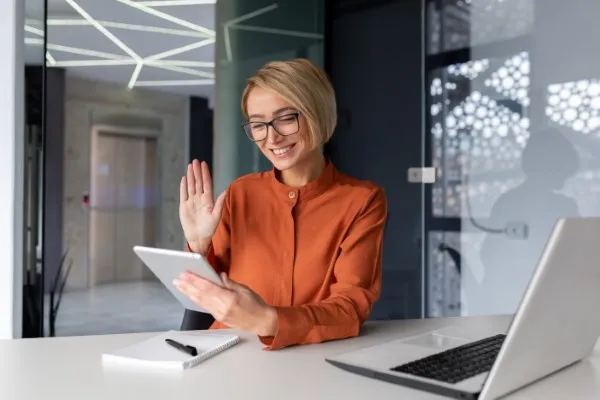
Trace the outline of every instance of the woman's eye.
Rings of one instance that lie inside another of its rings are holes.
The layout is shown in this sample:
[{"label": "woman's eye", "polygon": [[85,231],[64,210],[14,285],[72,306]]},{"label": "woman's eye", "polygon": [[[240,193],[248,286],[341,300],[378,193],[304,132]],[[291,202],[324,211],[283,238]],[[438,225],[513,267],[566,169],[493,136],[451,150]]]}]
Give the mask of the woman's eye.
[{"label": "woman's eye", "polygon": [[251,129],[254,130],[259,130],[263,128],[264,128],[264,124],[253,124],[252,126],[251,124]]}]

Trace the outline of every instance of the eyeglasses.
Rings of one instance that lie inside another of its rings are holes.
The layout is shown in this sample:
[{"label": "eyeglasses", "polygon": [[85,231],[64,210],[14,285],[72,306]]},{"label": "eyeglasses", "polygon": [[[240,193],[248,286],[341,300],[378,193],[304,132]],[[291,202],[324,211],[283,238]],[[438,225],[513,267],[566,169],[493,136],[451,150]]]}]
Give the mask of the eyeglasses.
[{"label": "eyeglasses", "polygon": [[300,112],[286,114],[278,117],[269,122],[264,122],[250,121],[242,124],[244,130],[249,139],[255,142],[265,140],[267,137],[269,125],[280,135],[287,136],[297,133],[299,130],[299,118]]}]

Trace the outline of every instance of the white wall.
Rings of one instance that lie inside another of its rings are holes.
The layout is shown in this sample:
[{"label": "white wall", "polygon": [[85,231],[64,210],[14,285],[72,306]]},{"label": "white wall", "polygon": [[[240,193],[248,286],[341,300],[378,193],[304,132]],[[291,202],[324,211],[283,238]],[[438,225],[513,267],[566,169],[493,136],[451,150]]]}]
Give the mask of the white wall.
[{"label": "white wall", "polygon": [[0,188],[0,200],[0,340],[21,337],[23,241],[23,208],[24,122],[24,87],[23,40],[24,2],[19,0],[1,0],[0,5],[0,51],[3,55],[0,59],[0,118]]}]

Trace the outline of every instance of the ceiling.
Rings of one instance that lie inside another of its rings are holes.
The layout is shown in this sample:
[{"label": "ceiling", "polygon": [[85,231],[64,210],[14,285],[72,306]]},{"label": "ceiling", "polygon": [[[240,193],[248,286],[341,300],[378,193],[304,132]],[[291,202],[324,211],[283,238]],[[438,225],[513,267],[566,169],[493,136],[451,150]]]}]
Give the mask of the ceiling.
[{"label": "ceiling", "polygon": [[[90,79],[115,83],[131,88],[146,87],[187,95],[195,95],[212,98],[214,80],[215,0],[48,0],[47,54],[46,59],[47,65],[64,68],[70,73]],[[27,0],[25,34],[25,55],[27,64],[39,64],[44,60],[43,53],[43,6],[35,6],[42,0]]]}]

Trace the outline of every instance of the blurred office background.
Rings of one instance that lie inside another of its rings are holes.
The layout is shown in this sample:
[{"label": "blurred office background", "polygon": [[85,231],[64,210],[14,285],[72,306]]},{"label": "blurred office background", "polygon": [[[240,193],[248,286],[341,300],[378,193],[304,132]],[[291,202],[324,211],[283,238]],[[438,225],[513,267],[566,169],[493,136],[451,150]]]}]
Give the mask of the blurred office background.
[{"label": "blurred office background", "polygon": [[[26,181],[27,245],[24,315],[25,332],[31,336],[109,333],[177,329],[184,311],[134,256],[130,248],[136,244],[182,249],[184,242],[177,214],[179,180],[191,158],[205,159],[212,168],[218,193],[239,175],[271,168],[241,130],[240,98],[246,79],[267,60],[307,57],[327,68],[337,91],[340,118],[337,133],[325,150],[339,169],[356,177],[372,180],[384,187],[390,204],[385,240],[382,296],[373,312],[372,319],[409,318],[510,313],[516,308],[556,219],[565,216],[596,216],[600,210],[600,65],[595,22],[600,13],[600,3],[594,0],[224,0],[215,1],[51,0],[28,0],[25,28],[28,154]],[[437,182],[421,183],[408,173],[433,171]]]}]

